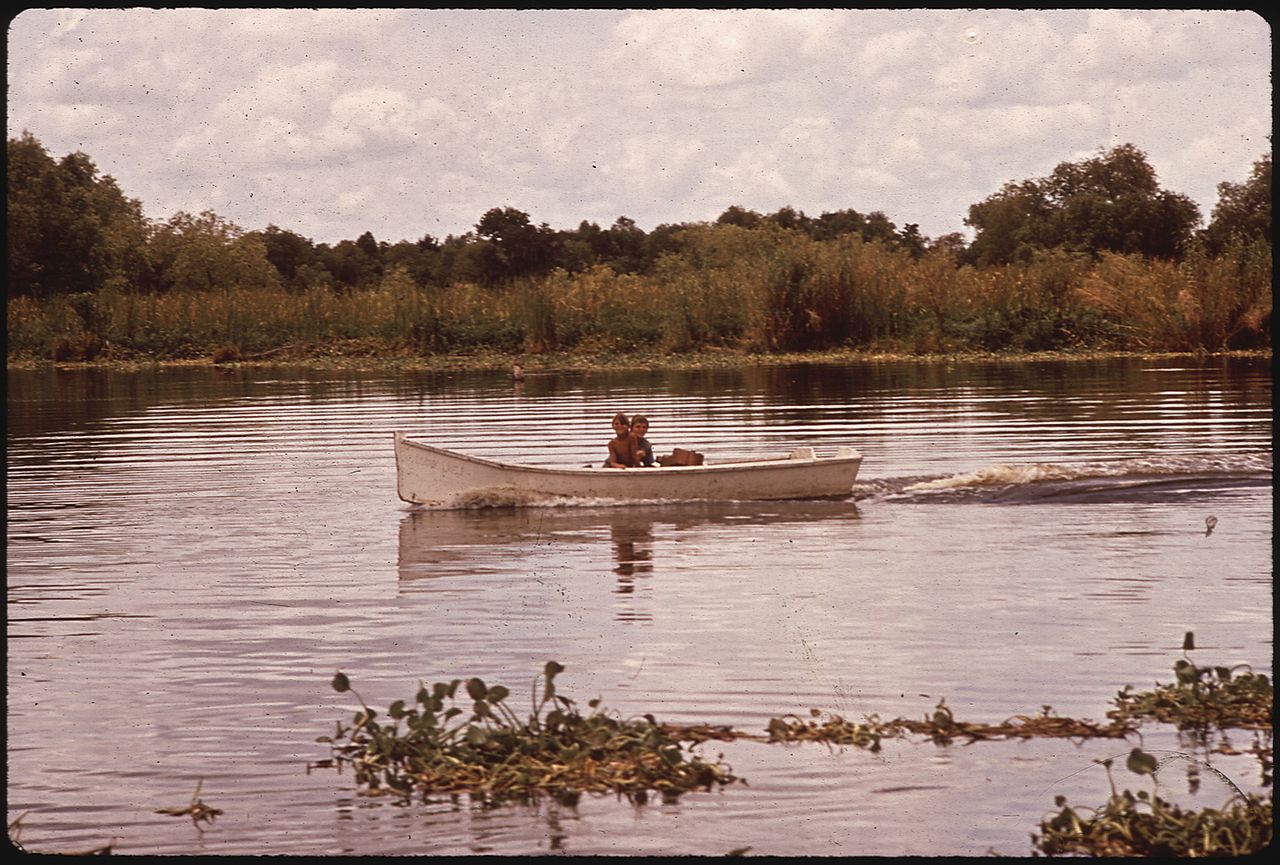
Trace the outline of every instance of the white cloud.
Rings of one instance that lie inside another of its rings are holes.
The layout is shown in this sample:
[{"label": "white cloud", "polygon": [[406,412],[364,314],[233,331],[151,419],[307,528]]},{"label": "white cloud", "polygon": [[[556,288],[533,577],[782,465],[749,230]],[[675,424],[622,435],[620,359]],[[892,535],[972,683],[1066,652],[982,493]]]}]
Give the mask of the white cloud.
[{"label": "white cloud", "polygon": [[417,112],[410,99],[403,93],[384,87],[367,87],[339,95],[334,99],[330,107],[330,120],[326,127],[352,131],[360,140],[408,139],[412,137],[416,129]]},{"label": "white cloud", "polygon": [[385,240],[464,232],[491,206],[515,206],[558,228],[629,215],[643,226],[713,218],[731,203],[766,212],[786,204],[813,214],[832,209],[882,210],[899,225],[914,221],[931,237],[961,228],[966,209],[1011,180],[1044,175],[1057,164],[1117,143],[1131,142],[1148,154],[1164,185],[1195,197],[1207,215],[1221,180],[1241,181],[1270,142],[1270,32],[1264,20],[1244,12],[1137,10],[318,10],[214,9],[27,10],[10,26],[8,119],[11,135],[28,128],[54,156],[82,149],[154,218],[211,207],[247,228],[272,223],[330,243],[370,230]]},{"label": "white cloud", "polygon": [[659,10],[632,13],[617,25],[614,33],[621,59],[643,80],[653,78],[679,87],[712,88],[731,84],[744,85],[759,79],[773,79],[793,68],[798,58],[811,58],[825,48],[834,47],[826,34],[835,22],[831,14],[818,9],[801,12],[770,10]]},{"label": "white cloud", "polygon": [[872,77],[880,76],[907,67],[916,66],[920,56],[929,52],[930,39],[924,30],[915,27],[881,34],[868,39],[857,48],[855,55],[849,62],[849,69],[851,73]]}]

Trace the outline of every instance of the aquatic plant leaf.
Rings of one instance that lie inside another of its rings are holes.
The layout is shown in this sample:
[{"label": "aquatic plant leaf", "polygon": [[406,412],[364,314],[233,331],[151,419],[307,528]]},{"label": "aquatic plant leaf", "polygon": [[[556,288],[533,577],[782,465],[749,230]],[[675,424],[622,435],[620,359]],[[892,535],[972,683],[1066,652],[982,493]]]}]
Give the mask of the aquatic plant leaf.
[{"label": "aquatic plant leaf", "polygon": [[471,678],[467,680],[466,687],[468,695],[474,700],[480,701],[486,699],[487,688],[482,680],[478,678]]},{"label": "aquatic plant leaf", "polygon": [[338,671],[332,679],[331,685],[336,692],[342,693],[347,692],[350,688],[350,683],[348,677],[344,674]]},{"label": "aquatic plant leaf", "polygon": [[508,696],[510,692],[505,686],[500,685],[496,685],[488,689],[487,699],[491,702],[496,703],[500,702]]},{"label": "aquatic plant leaf", "polygon": [[1130,754],[1126,761],[1126,767],[1131,771],[1137,774],[1152,774],[1156,769],[1158,764],[1156,759],[1152,756],[1144,752],[1139,748],[1134,748]]},{"label": "aquatic plant leaf", "polygon": [[1194,633],[1191,631],[1186,631],[1182,647],[1183,651],[1195,650],[1194,639]]},{"label": "aquatic plant leaf", "polygon": [[405,704],[403,700],[396,700],[388,708],[387,712],[390,717],[394,719],[398,719],[403,717],[407,714],[404,708]]}]

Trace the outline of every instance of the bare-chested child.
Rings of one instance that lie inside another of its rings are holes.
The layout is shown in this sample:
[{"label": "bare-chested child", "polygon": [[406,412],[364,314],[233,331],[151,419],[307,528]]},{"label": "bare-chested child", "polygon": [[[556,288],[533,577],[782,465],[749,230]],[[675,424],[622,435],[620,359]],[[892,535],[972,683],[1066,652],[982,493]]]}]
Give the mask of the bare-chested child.
[{"label": "bare-chested child", "polygon": [[637,414],[632,417],[630,427],[632,435],[636,442],[638,465],[645,467],[651,467],[655,466],[653,449],[646,437],[649,426],[649,422],[645,416]]},{"label": "bare-chested child", "polygon": [[639,462],[637,457],[636,438],[631,434],[629,418],[624,414],[619,412],[611,421],[616,436],[608,442],[608,457],[603,466],[607,468],[623,468],[636,467]]}]

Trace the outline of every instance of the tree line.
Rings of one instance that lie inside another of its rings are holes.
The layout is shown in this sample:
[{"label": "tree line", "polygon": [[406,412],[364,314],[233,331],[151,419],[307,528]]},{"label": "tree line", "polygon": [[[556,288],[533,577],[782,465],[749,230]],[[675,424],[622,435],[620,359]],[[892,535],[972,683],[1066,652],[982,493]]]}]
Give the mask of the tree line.
[{"label": "tree line", "polygon": [[[664,256],[692,254],[689,229],[705,223],[662,224],[647,233],[624,215],[606,228],[585,219],[573,230],[557,230],[512,207],[492,207],[463,235],[387,243],[368,233],[334,244],[318,243],[274,223],[261,230],[245,230],[212,212],[176,214],[164,221],[151,221],[110,175],[101,175],[90,157],[77,151],[57,160],[27,131],[7,144],[8,288],[9,296],[71,294],[115,288],[148,292],[260,286],[302,290],[319,287],[342,291],[373,287],[399,269],[417,286],[442,288],[460,282],[488,286],[547,276],[558,269],[573,276],[604,265],[618,275],[653,276]],[[1050,249],[1095,258],[1105,253],[1136,254],[1152,259],[1180,261],[1193,246],[1217,255],[1233,238],[1271,243],[1271,155],[1261,156],[1245,183],[1220,182],[1219,201],[1206,228],[1198,208],[1187,196],[1162,189],[1143,151],[1124,143],[1082,161],[1061,163],[1046,177],[1008,183],[986,199],[970,206],[964,223],[975,231],[970,243],[959,232],[928,239],[913,222],[899,227],[883,213],[842,209],[812,217],[789,206],[765,215],[736,205],[725,210],[711,225],[794,233],[819,243],[854,237],[919,260],[935,249],[948,251],[956,266],[986,267],[1026,262]]]}]

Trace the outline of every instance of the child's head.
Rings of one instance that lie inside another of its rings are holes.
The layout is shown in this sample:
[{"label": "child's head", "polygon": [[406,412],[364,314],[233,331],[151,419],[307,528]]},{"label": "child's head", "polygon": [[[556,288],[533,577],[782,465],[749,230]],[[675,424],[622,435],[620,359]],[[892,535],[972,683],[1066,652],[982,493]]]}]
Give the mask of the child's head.
[{"label": "child's head", "polygon": [[630,427],[633,432],[642,437],[647,431],[650,424],[645,416],[638,414],[632,417]]},{"label": "child's head", "polygon": [[620,434],[627,431],[630,426],[630,422],[626,414],[622,413],[618,413],[613,417],[612,424],[614,429]]}]

